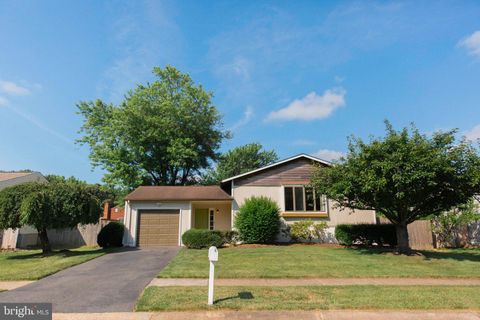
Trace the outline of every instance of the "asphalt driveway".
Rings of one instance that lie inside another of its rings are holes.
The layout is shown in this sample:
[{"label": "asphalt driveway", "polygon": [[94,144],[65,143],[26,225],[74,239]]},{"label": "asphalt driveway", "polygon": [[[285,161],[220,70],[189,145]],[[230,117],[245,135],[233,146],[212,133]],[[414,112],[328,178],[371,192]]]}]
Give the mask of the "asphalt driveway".
[{"label": "asphalt driveway", "polygon": [[136,249],[126,249],[119,252],[108,254],[76,266],[67,269],[15,290],[0,293],[0,302],[51,302],[53,306],[53,312],[109,312],[132,311],[136,301],[144,288],[155,276],[178,252],[179,247],[158,247],[160,248]]}]

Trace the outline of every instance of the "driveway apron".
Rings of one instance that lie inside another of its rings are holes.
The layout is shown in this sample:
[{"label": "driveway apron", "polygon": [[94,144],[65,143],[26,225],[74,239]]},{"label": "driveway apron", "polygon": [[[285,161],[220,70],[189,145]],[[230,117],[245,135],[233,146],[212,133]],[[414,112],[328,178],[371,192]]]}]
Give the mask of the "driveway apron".
[{"label": "driveway apron", "polygon": [[64,270],[35,282],[14,290],[0,293],[0,302],[49,302],[53,304],[53,312],[111,312],[132,311],[136,301],[145,287],[156,275],[178,252],[179,247],[157,247],[159,248],[135,249],[126,249],[119,252],[111,253],[76,266]]}]

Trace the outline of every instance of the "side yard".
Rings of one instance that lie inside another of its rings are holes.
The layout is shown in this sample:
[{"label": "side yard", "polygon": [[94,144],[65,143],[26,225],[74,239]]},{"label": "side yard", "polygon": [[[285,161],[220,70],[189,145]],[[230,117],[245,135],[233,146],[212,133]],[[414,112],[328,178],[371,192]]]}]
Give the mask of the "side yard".
[{"label": "side yard", "polygon": [[[216,265],[216,277],[223,278],[293,278],[312,277],[325,278],[329,277],[338,278],[400,277],[469,278],[480,278],[480,249],[458,249],[421,251],[422,256],[411,256],[397,255],[388,250],[330,247],[311,245],[293,245],[289,246],[237,247],[219,249],[219,260]],[[208,269],[207,250],[182,249],[172,262],[157,275],[161,278],[208,278]]]},{"label": "side yard", "polygon": [[55,251],[43,257],[41,250],[23,250],[11,252],[0,252],[0,281],[27,280],[36,280],[52,274],[67,268],[101,256],[112,251],[99,248],[86,247],[82,247],[77,249]]}]

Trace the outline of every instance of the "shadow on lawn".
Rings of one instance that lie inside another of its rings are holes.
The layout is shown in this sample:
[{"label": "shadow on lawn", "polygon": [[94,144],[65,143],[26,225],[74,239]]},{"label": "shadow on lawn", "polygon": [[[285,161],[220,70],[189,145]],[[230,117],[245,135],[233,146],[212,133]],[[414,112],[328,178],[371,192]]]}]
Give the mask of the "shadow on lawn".
[{"label": "shadow on lawn", "polygon": [[[451,249],[449,250],[420,250],[414,251],[414,255],[418,255],[422,256],[425,260],[448,259],[460,261],[467,261],[480,262],[480,249]],[[355,250],[357,252],[361,254],[370,255],[389,254],[396,254],[395,249],[391,248],[378,248],[356,247],[350,247],[349,249]]]},{"label": "shadow on lawn", "polygon": [[215,300],[214,303],[218,303],[224,301],[237,299],[244,300],[249,300],[254,299],[254,297],[252,293],[248,291],[242,291],[244,292],[239,292],[236,296],[232,296],[219,299]]},{"label": "shadow on lawn", "polygon": [[129,251],[137,248],[109,248],[105,249],[99,248],[93,248],[89,250],[68,250],[70,249],[53,250],[53,252],[44,255],[41,251],[33,253],[20,255],[13,255],[5,258],[11,260],[20,260],[36,258],[44,258],[48,257],[57,256],[64,258],[79,256],[89,255],[103,253],[107,253],[125,251]]}]

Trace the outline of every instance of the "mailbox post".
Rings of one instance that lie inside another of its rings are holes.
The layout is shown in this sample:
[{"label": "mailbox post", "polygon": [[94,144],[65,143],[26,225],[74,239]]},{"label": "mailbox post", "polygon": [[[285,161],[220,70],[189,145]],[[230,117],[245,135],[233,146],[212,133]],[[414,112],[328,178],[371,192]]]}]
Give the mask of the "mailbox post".
[{"label": "mailbox post", "polygon": [[213,305],[214,282],[214,272],[215,264],[218,260],[218,252],[217,247],[213,246],[209,248],[208,255],[209,260],[210,264],[209,278],[208,287],[208,305]]}]

